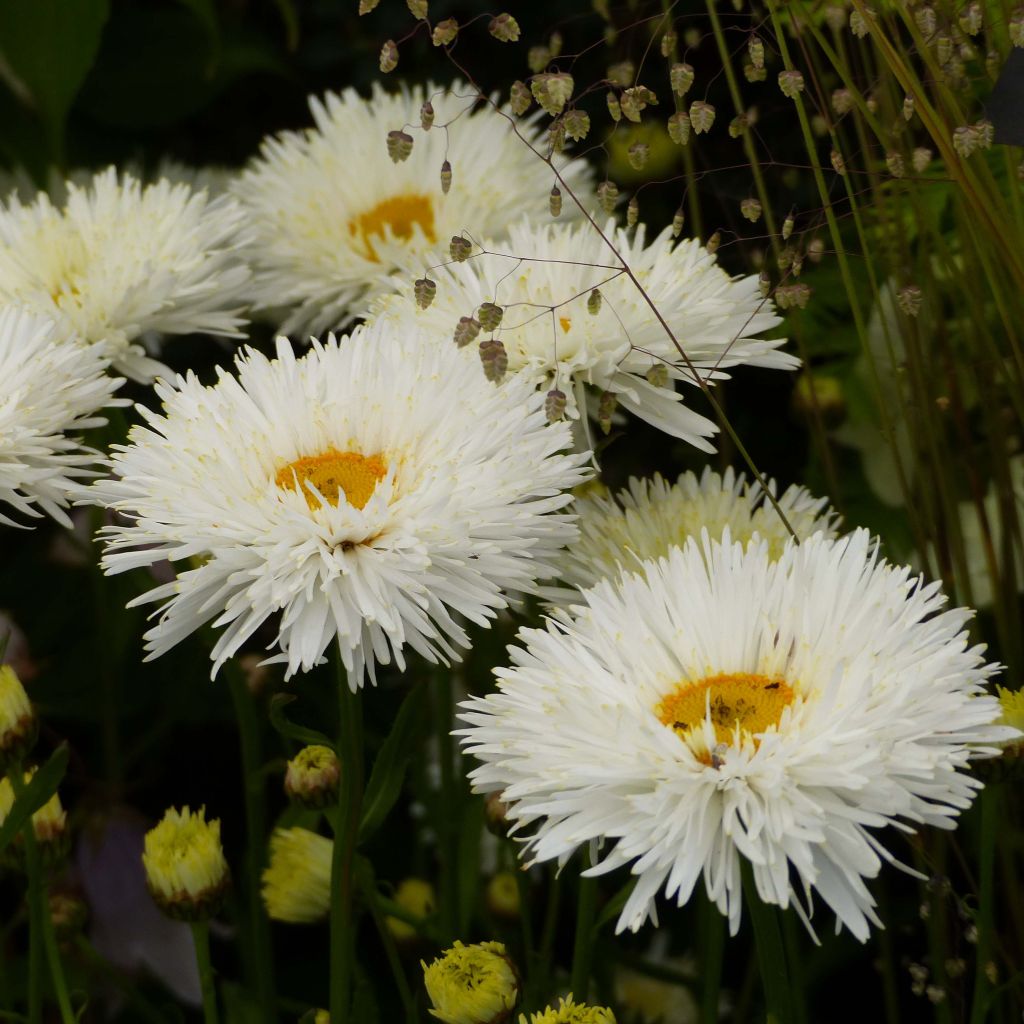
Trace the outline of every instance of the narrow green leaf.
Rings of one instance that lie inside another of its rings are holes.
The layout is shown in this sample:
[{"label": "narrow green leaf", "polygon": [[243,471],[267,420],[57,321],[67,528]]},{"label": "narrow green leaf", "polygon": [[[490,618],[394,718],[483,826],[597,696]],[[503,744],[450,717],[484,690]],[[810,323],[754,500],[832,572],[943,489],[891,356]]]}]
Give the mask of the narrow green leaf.
[{"label": "narrow green leaf", "polygon": [[613,919],[617,918],[636,885],[638,879],[632,876],[604,906],[594,922],[593,930],[595,934],[600,931],[603,926]]},{"label": "narrow green leaf", "polygon": [[333,749],[335,744],[325,735],[316,730],[297,725],[286,718],[284,712],[285,707],[297,699],[293,694],[277,693],[273,696],[269,705],[269,715],[270,723],[278,733],[287,738],[292,739],[303,744],[315,744],[328,746]]},{"label": "narrow green leaf", "polygon": [[67,743],[62,743],[53,753],[44,765],[40,767],[26,784],[24,792],[15,800],[9,813],[0,828],[0,854],[11,843],[31,816],[42,807],[53,796],[65,774],[69,757]]},{"label": "narrow green leaf", "polygon": [[422,684],[414,684],[410,689],[398,713],[391,731],[378,752],[365,793],[363,804],[364,810],[360,828],[360,842],[367,840],[381,825],[400,794],[405,774],[413,749],[412,740],[424,721],[423,705],[426,686]]}]

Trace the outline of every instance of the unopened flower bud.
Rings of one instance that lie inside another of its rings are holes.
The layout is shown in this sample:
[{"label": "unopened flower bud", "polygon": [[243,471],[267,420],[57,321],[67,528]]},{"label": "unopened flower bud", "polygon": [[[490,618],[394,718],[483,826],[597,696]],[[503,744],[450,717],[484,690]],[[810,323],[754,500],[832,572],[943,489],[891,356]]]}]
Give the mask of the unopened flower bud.
[{"label": "unopened flower bud", "polygon": [[804,78],[801,71],[794,69],[781,71],[778,76],[778,83],[783,94],[789,98],[794,98],[804,90]]},{"label": "unopened flower bud", "polygon": [[[413,918],[422,920],[434,913],[437,905],[436,893],[431,883],[423,879],[412,877],[403,880],[397,887],[394,894],[394,902]],[[407,944],[417,940],[417,929],[409,922],[388,914],[384,919],[387,928],[398,943]]]},{"label": "unopened flower bud", "polygon": [[300,827],[274,829],[269,845],[269,861],[261,876],[261,894],[270,919],[291,923],[307,923],[319,920],[327,915],[330,905],[330,889],[332,844],[330,840],[311,831]]},{"label": "unopened flower bud", "polygon": [[510,90],[510,105],[514,113],[518,115],[524,114],[529,108],[532,103],[532,97],[528,88],[522,81],[517,80],[512,83]]},{"label": "unopened flower bud", "polygon": [[658,362],[651,365],[646,372],[645,376],[647,380],[653,387],[663,389],[670,386],[670,377],[666,366],[662,363]]},{"label": "unopened flower bud", "polygon": [[414,295],[417,305],[422,309],[427,309],[433,301],[436,295],[437,287],[436,282],[425,277],[414,281]]},{"label": "unopened flower bud", "polygon": [[597,198],[603,210],[609,214],[613,212],[618,197],[619,191],[615,183],[609,180],[607,180],[599,184],[597,191]]},{"label": "unopened flower bud", "polygon": [[458,21],[454,18],[448,18],[436,24],[432,34],[432,42],[435,47],[448,45],[454,41],[458,34],[459,28]]},{"label": "unopened flower bud", "polygon": [[743,217],[747,219],[752,223],[756,223],[760,218],[762,214],[762,205],[759,200],[752,198],[745,198],[740,205],[740,210]]},{"label": "unopened flower bud", "polygon": [[694,132],[700,134],[708,132],[713,125],[715,118],[715,108],[710,104],[704,101],[694,101],[691,105],[689,112],[690,121]]},{"label": "unopened flower bud", "polygon": [[485,901],[487,908],[494,916],[509,920],[516,920],[521,914],[521,904],[519,888],[516,876],[512,871],[502,871],[494,875],[487,884],[485,891]]},{"label": "unopened flower bud", "polygon": [[469,258],[472,252],[472,244],[470,240],[460,235],[453,235],[450,241],[449,251],[451,259],[457,262],[462,262]]},{"label": "unopened flower bud", "polygon": [[617,404],[617,396],[614,392],[608,391],[603,391],[600,397],[598,409],[598,423],[603,433],[607,435],[611,431],[612,420]]},{"label": "unopened flower bud", "polygon": [[[58,795],[54,794],[40,809],[33,813],[31,821],[36,842],[44,864],[48,866],[57,864],[63,860],[68,851],[70,839],[67,827],[67,817]],[[5,822],[12,809],[15,798],[15,793],[9,777],[2,777],[0,781],[0,826]],[[21,868],[24,858],[24,836],[20,832],[4,852],[3,861]],[[30,782],[37,769],[32,768],[24,772],[23,779],[26,784]]]},{"label": "unopened flower bud", "polygon": [[549,422],[555,422],[562,419],[564,416],[567,400],[565,393],[558,389],[552,389],[546,394],[544,406],[545,414]]},{"label": "unopened flower bud", "polygon": [[707,252],[712,255],[716,253],[721,243],[721,232],[717,230],[709,237],[705,247]]},{"label": "unopened flower bud", "polygon": [[670,139],[677,145],[685,145],[689,139],[691,128],[690,116],[686,113],[681,111],[669,116],[667,124],[667,128]]},{"label": "unopened flower bud", "polygon": [[693,67],[687,63],[674,63],[670,70],[670,86],[673,93],[680,97],[684,96],[691,87],[695,78],[695,73]]},{"label": "unopened flower bud", "polygon": [[322,745],[310,745],[303,748],[295,757],[288,761],[284,781],[284,790],[290,800],[302,806],[312,809],[321,809],[336,802],[341,771],[341,764],[335,752],[329,747]]},{"label": "unopened flower bud", "polygon": [[460,319],[454,331],[454,340],[456,345],[461,348],[471,343],[479,335],[481,328],[480,324],[475,318],[462,316]]},{"label": "unopened flower bud", "polygon": [[454,945],[429,965],[420,961],[424,974],[424,983],[433,1008],[430,1014],[444,1024],[504,1024],[510,1020],[519,995],[519,981],[517,972],[503,945],[497,942],[487,942],[467,946],[456,939]]},{"label": "unopened flower bud", "polygon": [[381,73],[388,73],[392,71],[397,67],[399,58],[399,53],[395,40],[387,39],[382,46],[379,58],[379,65]]},{"label": "unopened flower bud", "polygon": [[496,791],[488,794],[485,799],[484,812],[486,826],[490,832],[500,837],[506,836],[511,825],[508,815],[508,806],[502,798],[502,791]]},{"label": "unopened flower bud", "polygon": [[503,308],[495,303],[489,302],[482,303],[477,311],[476,318],[483,329],[490,331],[495,330],[500,324],[503,317]]},{"label": "unopened flower bud", "polygon": [[899,289],[896,296],[897,303],[900,309],[907,315],[915,318],[919,313],[922,303],[923,296],[921,288],[911,284]]},{"label": "unopened flower bud", "polygon": [[490,381],[497,384],[502,380],[507,369],[508,359],[505,347],[500,340],[492,338],[481,342],[479,346],[479,353],[485,376]]},{"label": "unopened flower bud", "polygon": [[429,131],[433,125],[435,118],[435,112],[431,102],[428,100],[422,104],[420,112],[421,120],[421,126],[424,131]]},{"label": "unopened flower bud", "polygon": [[413,137],[404,131],[398,130],[390,130],[387,135],[387,152],[394,163],[405,161],[411,154],[414,143]]},{"label": "unopened flower bud", "polygon": [[507,13],[502,13],[491,19],[488,28],[490,35],[501,42],[516,42],[520,37],[520,26],[514,17]]},{"label": "unopened flower bud", "polygon": [[219,820],[205,821],[205,807],[193,814],[186,806],[181,812],[171,807],[157,826],[146,833],[142,858],[149,890],[155,902],[168,916],[182,920],[204,920],[217,913],[231,880],[221,844]]},{"label": "unopened flower bud", "polygon": [[31,703],[17,674],[9,665],[0,665],[0,775],[5,774],[12,765],[21,761],[34,745],[38,731],[38,722]]},{"label": "unopened flower bud", "polygon": [[637,197],[635,195],[631,197],[627,206],[627,215],[626,219],[628,227],[632,227],[637,224],[639,217],[639,205]]}]

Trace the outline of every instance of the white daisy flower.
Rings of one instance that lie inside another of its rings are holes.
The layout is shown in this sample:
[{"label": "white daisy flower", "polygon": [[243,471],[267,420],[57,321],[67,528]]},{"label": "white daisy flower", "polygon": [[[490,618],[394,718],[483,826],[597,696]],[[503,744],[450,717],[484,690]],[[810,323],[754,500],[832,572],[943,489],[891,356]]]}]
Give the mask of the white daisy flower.
[{"label": "white daisy flower", "polygon": [[146,420],[113,455],[114,478],[95,485],[95,497],[131,520],[131,525],[107,527],[104,567],[111,574],[166,559],[202,562],[137,600],[162,603],[157,624],[146,634],[150,657],[158,656],[208,621],[225,628],[212,652],[215,672],[269,617],[281,612],[277,642],[289,676],[317,664],[336,635],[353,688],[393,658],[403,670],[406,644],[431,661],[449,661],[469,640],[459,617],[483,625],[508,603],[508,595],[536,592],[535,580],[553,577],[558,550],[577,535],[565,491],[586,477],[582,456],[562,453],[571,442],[566,425],[547,425],[539,398],[528,385],[496,389],[449,345],[408,344],[383,324],[320,344],[297,360],[286,338],[278,340],[276,361],[250,350],[238,358],[239,377],[223,374],[214,386],[204,386],[193,376],[155,386],[165,412],[140,411]]},{"label": "white daisy flower", "polygon": [[[428,273],[438,286],[432,304],[423,311],[414,303],[411,281],[396,281],[397,294],[380,299],[373,307],[374,313],[451,336],[461,317],[476,317],[481,304],[494,303],[503,308],[502,320],[492,335],[504,344],[510,372],[524,374],[546,390],[554,387],[567,394],[569,415],[575,417],[583,406],[584,384],[613,394],[621,406],[660,429],[708,452],[714,449],[706,439],[718,431],[715,423],[686,407],[675,389],[675,380],[698,383],[649,304],[625,274],[601,235],[589,224],[537,224],[524,217],[511,227],[507,243],[485,242],[486,253],[462,262],[433,267]],[[755,337],[782,322],[769,301],[761,297],[756,276],[732,279],[695,238],[674,245],[669,227],[647,245],[643,224],[632,233],[620,229],[609,219],[604,230],[672,330],[693,367],[709,382],[727,377],[723,370],[742,364],[793,370],[800,361],[778,349],[784,340]],[[596,288],[600,294],[600,304],[591,298]]]},{"label": "white daisy flower", "polygon": [[[791,535],[761,486],[728,468],[722,476],[707,466],[699,477],[688,471],[671,484],[657,474],[650,480],[631,478],[626,488],[614,496],[585,488],[573,507],[579,518],[580,540],[565,551],[563,561],[565,582],[584,589],[601,579],[614,577],[624,570],[637,570],[640,562],[664,557],[672,547],[683,545],[689,537],[699,537],[705,529],[712,540],[720,540],[727,528],[732,539],[747,544],[756,536],[767,542],[771,558],[779,558]],[[803,540],[819,530],[834,538],[838,517],[823,498],[815,498],[804,487],[793,485],[775,499],[797,537]],[[774,495],[774,481],[767,482]]]},{"label": "white daisy flower", "polygon": [[[548,168],[515,132],[507,119],[486,105],[472,111],[474,91],[457,82],[446,91],[431,85],[390,93],[375,85],[369,101],[353,89],[309,100],[315,127],[264,140],[260,155],[243,174],[234,189],[248,210],[255,235],[249,253],[257,273],[254,292],[261,308],[294,307],[281,328],[286,333],[318,333],[343,326],[374,296],[392,288],[388,276],[397,268],[418,272],[431,248],[465,231],[475,237],[503,235],[511,210],[548,216],[548,197],[555,178]],[[559,170],[575,191],[589,199],[592,194],[587,164],[577,159]],[[407,128],[415,140],[411,155],[398,164],[387,153],[388,132]],[[543,130],[534,119],[518,120],[517,130],[539,147]],[[435,126],[425,133],[419,128],[421,107],[428,98],[434,107]],[[453,170],[449,193],[443,194],[439,174],[446,159]],[[564,216],[571,216],[575,205],[566,201]]]},{"label": "white daisy flower", "polygon": [[655,895],[686,903],[700,878],[735,933],[741,916],[741,857],[749,862],[760,900],[809,914],[813,890],[833,909],[839,922],[863,942],[878,919],[865,881],[892,859],[875,833],[888,824],[907,832],[924,823],[950,829],[982,784],[963,769],[1013,731],[996,725],[1000,705],[982,686],[998,667],[984,662],[983,647],[968,647],[968,609],[944,610],[940,589],[879,558],[867,530],[835,541],[818,534],[771,559],[767,545],[691,540],[617,585],[605,580],[582,594],[583,605],[519,636],[524,646],[510,648],[513,667],[497,670],[499,692],[463,703],[461,741],[482,763],[470,775],[477,791],[502,790],[529,861],[565,860],[582,844],[606,839],[603,858],[588,875],[628,865],[637,882],[618,919],[618,929],[638,930],[649,917],[656,920]]},{"label": "white daisy flower", "polygon": [[19,525],[2,512],[7,505],[23,516],[39,517],[43,511],[67,527],[72,523],[63,510],[84,479],[95,475],[99,453],[83,446],[78,433],[107,421],[96,413],[105,405],[120,404],[111,397],[123,381],[106,374],[108,363],[102,346],[83,346],[54,340],[58,332],[52,322],[15,307],[1,307],[0,312],[0,470],[0,524]]},{"label": "white daisy flower", "polygon": [[103,342],[115,368],[139,381],[148,381],[167,368],[149,357],[139,341],[157,335],[199,332],[240,337],[242,294],[250,273],[237,256],[244,213],[236,201],[224,195],[211,200],[205,192],[164,180],[145,186],[128,174],[120,179],[111,167],[83,185],[68,181],[66,202],[59,208],[42,192],[29,204],[12,195],[0,209],[0,301],[22,305],[54,320],[63,331],[87,343]]}]

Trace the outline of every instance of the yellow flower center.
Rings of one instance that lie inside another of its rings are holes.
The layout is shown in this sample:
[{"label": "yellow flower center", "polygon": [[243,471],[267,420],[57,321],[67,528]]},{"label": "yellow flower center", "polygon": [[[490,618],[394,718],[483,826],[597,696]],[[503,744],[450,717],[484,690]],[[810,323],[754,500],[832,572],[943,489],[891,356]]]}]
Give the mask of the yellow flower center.
[{"label": "yellow flower center", "polygon": [[362,237],[367,258],[375,262],[380,260],[371,240],[375,237],[384,237],[386,228],[390,228],[393,237],[405,239],[411,238],[417,224],[430,244],[436,243],[433,206],[429,195],[415,193],[392,197],[384,200],[369,210],[362,213],[352,219],[349,224],[350,233]]},{"label": "yellow flower center", "polygon": [[322,454],[300,458],[282,467],[276,474],[276,482],[279,487],[291,490],[301,490],[310,508],[315,510],[320,507],[320,501],[307,484],[311,484],[327,503],[337,506],[341,497],[357,509],[363,509],[388,470],[380,455],[365,456],[355,452],[342,452],[329,449]]},{"label": "yellow flower center", "polygon": [[654,710],[658,718],[684,739],[703,722],[708,710],[718,743],[731,743],[736,725],[743,733],[758,734],[779,723],[783,711],[796,697],[795,691],[783,680],[758,674],[728,673],[710,676],[695,683],[683,683],[673,692],[664,697]]}]

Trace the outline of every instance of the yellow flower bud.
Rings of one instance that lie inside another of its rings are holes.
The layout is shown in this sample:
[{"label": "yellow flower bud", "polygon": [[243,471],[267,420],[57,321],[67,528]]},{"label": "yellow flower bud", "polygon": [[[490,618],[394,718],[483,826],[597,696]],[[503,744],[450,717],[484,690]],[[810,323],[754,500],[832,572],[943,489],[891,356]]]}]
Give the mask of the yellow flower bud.
[{"label": "yellow flower bud", "polygon": [[445,1024],[503,1024],[510,1019],[518,997],[519,981],[515,968],[501,943],[489,942],[467,946],[456,940],[453,946],[428,966],[421,961],[426,989],[433,1005],[430,1014]]},{"label": "yellow flower bud", "polygon": [[485,898],[488,909],[496,916],[509,919],[515,919],[519,917],[521,909],[520,893],[516,875],[510,871],[503,871],[494,875],[488,882],[485,892]]},{"label": "yellow flower bud", "polygon": [[[434,888],[428,881],[417,878],[407,878],[400,883],[395,892],[394,901],[414,918],[423,919],[432,914],[436,906],[436,894]],[[387,927],[395,939],[400,942],[409,942],[415,939],[417,934],[416,929],[404,920],[388,915],[385,919]]]},{"label": "yellow flower bud", "polygon": [[337,798],[341,767],[338,757],[331,748],[321,745],[311,745],[302,749],[287,765],[284,783],[284,790],[289,799],[303,806],[315,809],[323,808],[333,803]]},{"label": "yellow flower bud", "polygon": [[560,1000],[558,1008],[548,1006],[544,1011],[532,1015],[528,1023],[525,1015],[520,1015],[519,1024],[617,1024],[613,1011],[607,1008],[574,1003],[571,993],[567,998]]},{"label": "yellow flower bud", "polygon": [[0,670],[0,773],[6,772],[15,762],[19,761],[32,749],[37,733],[37,721],[30,701],[17,675],[9,665],[1,665]]},{"label": "yellow flower bud", "polygon": [[194,813],[187,806],[181,811],[171,807],[158,825],[146,833],[142,857],[149,890],[158,906],[171,917],[184,920],[203,920],[216,912],[230,883],[230,875],[221,844],[219,820],[205,821],[205,807]]},{"label": "yellow flower bud", "polygon": [[[33,831],[45,864],[52,864],[61,859],[67,851],[68,838],[66,813],[56,792],[43,806],[32,815]],[[15,794],[9,778],[0,778],[0,826],[4,823],[14,804]],[[20,833],[8,849],[6,859],[20,867],[24,854],[24,836]],[[30,782],[37,769],[33,768],[24,773],[24,783]]]},{"label": "yellow flower bud", "polygon": [[306,829],[297,828],[275,829],[270,841],[269,863],[262,876],[262,895],[269,915],[272,919],[293,923],[313,922],[325,916],[329,910],[332,845],[331,841]]}]

